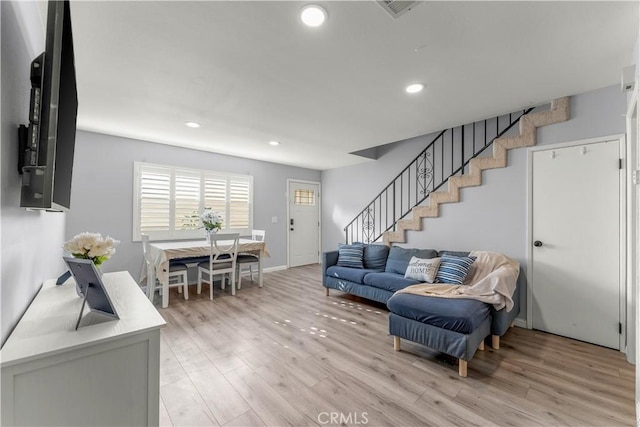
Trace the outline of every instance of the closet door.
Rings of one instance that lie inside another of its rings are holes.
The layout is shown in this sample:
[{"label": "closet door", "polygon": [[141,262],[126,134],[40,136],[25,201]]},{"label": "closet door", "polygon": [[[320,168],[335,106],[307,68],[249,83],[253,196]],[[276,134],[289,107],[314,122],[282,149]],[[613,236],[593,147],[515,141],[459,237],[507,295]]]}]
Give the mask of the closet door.
[{"label": "closet door", "polygon": [[619,350],[620,294],[620,192],[619,141],[615,140],[532,152],[532,221],[531,258],[532,314],[533,328]]}]

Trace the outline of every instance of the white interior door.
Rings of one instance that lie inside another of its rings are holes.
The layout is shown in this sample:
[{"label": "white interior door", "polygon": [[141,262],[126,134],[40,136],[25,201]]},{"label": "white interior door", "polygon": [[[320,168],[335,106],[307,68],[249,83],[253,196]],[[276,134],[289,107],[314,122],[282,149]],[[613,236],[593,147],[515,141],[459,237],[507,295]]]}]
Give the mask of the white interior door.
[{"label": "white interior door", "polygon": [[613,348],[619,349],[620,292],[620,200],[619,141],[609,141],[533,152],[532,165],[532,276],[532,323],[533,328]]},{"label": "white interior door", "polygon": [[288,226],[289,230],[288,234],[289,238],[289,267],[293,267],[310,264],[314,264],[319,262],[319,244],[320,224],[319,219],[320,211],[319,184],[296,181],[289,181],[289,211]]}]

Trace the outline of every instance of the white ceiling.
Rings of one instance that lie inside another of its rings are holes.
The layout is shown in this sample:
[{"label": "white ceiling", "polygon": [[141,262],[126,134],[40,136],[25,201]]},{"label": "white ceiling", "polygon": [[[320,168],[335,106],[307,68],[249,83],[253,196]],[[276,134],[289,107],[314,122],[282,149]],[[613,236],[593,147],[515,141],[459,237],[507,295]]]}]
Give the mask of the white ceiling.
[{"label": "white ceiling", "polygon": [[[619,83],[623,67],[633,63],[632,54],[638,31],[638,2],[425,2],[394,21],[375,1],[319,2],[330,14],[324,27],[306,28],[298,18],[301,7],[309,2],[285,1],[148,2],[74,1],[72,11],[79,98],[78,128],[82,129],[316,169],[327,169],[366,161],[347,153],[405,139],[544,102],[552,99]],[[427,88],[419,95],[407,95],[402,89],[411,82],[424,82]],[[203,123],[199,130],[184,127],[186,120]],[[267,142],[274,139],[283,144],[271,148]]]}]

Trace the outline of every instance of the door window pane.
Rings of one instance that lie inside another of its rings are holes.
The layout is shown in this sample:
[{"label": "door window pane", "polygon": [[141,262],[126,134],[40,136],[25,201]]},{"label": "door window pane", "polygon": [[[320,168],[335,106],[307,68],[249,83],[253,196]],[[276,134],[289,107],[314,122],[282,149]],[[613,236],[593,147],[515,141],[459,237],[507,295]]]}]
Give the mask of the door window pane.
[{"label": "door window pane", "polygon": [[315,205],[315,190],[300,189],[296,189],[295,191],[294,204],[299,205],[306,205],[311,206]]}]

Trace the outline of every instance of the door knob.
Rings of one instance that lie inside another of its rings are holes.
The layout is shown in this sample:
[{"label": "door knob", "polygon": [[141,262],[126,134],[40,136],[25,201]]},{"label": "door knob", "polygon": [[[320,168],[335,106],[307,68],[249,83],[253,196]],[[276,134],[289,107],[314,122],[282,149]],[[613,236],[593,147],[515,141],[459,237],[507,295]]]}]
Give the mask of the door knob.
[{"label": "door knob", "polygon": [[534,246],[536,247],[540,247],[544,245],[543,244],[541,241],[537,240],[534,242]]}]

